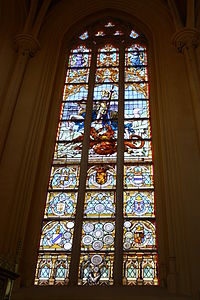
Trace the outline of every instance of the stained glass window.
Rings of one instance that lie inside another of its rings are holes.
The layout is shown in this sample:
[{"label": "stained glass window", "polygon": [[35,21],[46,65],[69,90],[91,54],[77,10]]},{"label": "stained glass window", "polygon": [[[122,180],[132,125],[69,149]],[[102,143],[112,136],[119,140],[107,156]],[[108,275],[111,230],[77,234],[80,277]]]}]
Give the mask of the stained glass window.
[{"label": "stained glass window", "polygon": [[[97,24],[79,34],[69,54],[59,122],[58,127],[41,234],[35,280],[35,285],[66,285],[71,281],[79,285],[104,285],[109,286],[116,282],[126,285],[158,285],[158,273],[154,192],[151,125],[150,118],[150,102],[147,51],[147,43],[144,36],[128,25],[115,20],[108,19],[100,25]],[[117,274],[117,264],[121,265],[122,274]]]}]

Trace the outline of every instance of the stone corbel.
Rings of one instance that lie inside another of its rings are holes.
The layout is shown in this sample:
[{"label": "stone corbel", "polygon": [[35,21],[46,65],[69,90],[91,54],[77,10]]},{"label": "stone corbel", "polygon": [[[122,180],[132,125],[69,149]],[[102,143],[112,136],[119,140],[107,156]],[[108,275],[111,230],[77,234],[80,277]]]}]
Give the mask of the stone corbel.
[{"label": "stone corbel", "polygon": [[200,41],[200,33],[197,29],[193,28],[188,28],[186,27],[178,31],[173,35],[172,39],[172,43],[176,48],[179,53],[183,53],[184,48],[196,48],[198,45]]},{"label": "stone corbel", "polygon": [[22,55],[25,56],[33,57],[37,52],[40,48],[40,45],[38,40],[33,36],[29,34],[23,33],[15,36],[14,41],[14,46],[15,50],[17,53]]}]

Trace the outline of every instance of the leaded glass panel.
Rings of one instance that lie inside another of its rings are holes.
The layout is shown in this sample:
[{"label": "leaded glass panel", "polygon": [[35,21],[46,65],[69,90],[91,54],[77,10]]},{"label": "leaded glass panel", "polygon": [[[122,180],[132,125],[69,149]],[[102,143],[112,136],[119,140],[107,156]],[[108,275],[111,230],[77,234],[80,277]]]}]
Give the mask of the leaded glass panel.
[{"label": "leaded glass panel", "polygon": [[[156,230],[151,132],[150,111],[150,102],[146,38],[126,24],[121,25],[118,20],[106,19],[101,24],[97,24],[92,28],[83,30],[73,41],[74,47],[69,51],[60,114],[50,175],[36,271],[35,278],[35,285],[66,285],[70,282],[74,284],[94,286],[101,285],[111,286],[116,280],[116,268],[114,271],[114,260],[123,266],[123,274],[117,274],[121,279],[121,284],[128,285],[158,285]],[[121,227],[121,234],[115,229]],[[114,248],[120,244],[122,249]],[[123,258],[117,254],[123,252]]]}]

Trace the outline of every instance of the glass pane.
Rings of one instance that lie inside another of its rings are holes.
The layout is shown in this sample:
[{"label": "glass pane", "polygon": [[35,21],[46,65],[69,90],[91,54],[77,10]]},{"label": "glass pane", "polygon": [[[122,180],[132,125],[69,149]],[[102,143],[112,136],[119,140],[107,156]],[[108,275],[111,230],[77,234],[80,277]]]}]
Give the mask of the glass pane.
[{"label": "glass pane", "polygon": [[81,285],[87,285],[91,286],[100,285],[112,285],[113,283],[113,265],[114,255],[111,253],[83,253],[80,258],[79,275],[79,280],[78,284]]},{"label": "glass pane", "polygon": [[68,68],[69,67],[73,68],[82,67],[90,67],[91,59],[91,54],[79,53],[75,54],[71,54],[69,58]]},{"label": "glass pane", "polygon": [[150,128],[150,124],[149,120],[136,120],[138,121],[133,120],[129,120],[124,122],[124,139],[136,139],[134,140],[141,139],[150,139],[151,137]]},{"label": "glass pane", "polygon": [[127,285],[158,285],[157,258],[157,253],[148,253],[136,252],[138,253],[126,254],[124,256],[124,271],[125,277],[124,275],[123,283]]},{"label": "glass pane", "polygon": [[155,225],[155,221],[150,221],[136,220],[138,221],[132,220],[128,220],[124,222],[124,239],[123,246],[125,251],[140,249],[152,249],[156,250],[156,240]]},{"label": "glass pane", "polygon": [[155,217],[154,210],[154,192],[152,191],[128,191],[124,192],[124,216],[129,217]]},{"label": "glass pane", "polygon": [[40,250],[48,250],[55,251],[60,250],[67,251],[71,250],[72,246],[73,233],[74,227],[74,221],[44,221],[42,229],[42,231],[40,243]]},{"label": "glass pane", "polygon": [[134,101],[125,101],[124,106],[124,115],[125,119],[132,118],[149,118],[149,101],[136,100]]},{"label": "glass pane", "polygon": [[87,100],[88,90],[88,86],[86,85],[81,85],[75,84],[77,85],[65,85],[63,95],[63,101],[67,101],[69,100],[73,101]]},{"label": "glass pane", "polygon": [[75,165],[73,166],[68,166],[62,167],[56,166],[52,166],[50,179],[49,186],[50,189],[68,189],[77,188],[79,183],[79,171],[80,167]]},{"label": "glass pane", "polygon": [[107,52],[109,53],[98,53],[97,60],[97,67],[101,67],[118,66],[119,64],[119,54],[117,53]]},{"label": "glass pane", "polygon": [[81,142],[74,141],[70,143],[71,142],[64,142],[56,143],[56,145],[54,155],[54,163],[58,164],[69,163],[80,163],[82,151],[82,139]]},{"label": "glass pane", "polygon": [[151,165],[140,165],[130,166],[126,165],[124,168],[124,187],[128,189],[132,189],[149,188],[153,188],[153,166]]},{"label": "glass pane", "polygon": [[67,72],[66,79],[66,83],[70,84],[75,83],[86,83],[88,82],[89,74],[89,69],[85,69],[86,68],[82,69],[69,69]]},{"label": "glass pane", "polygon": [[75,217],[76,207],[77,198],[77,194],[76,192],[70,193],[72,192],[49,192],[47,196],[47,199],[45,211],[45,218],[52,217]]},{"label": "glass pane", "polygon": [[118,118],[118,102],[116,101],[112,101],[106,100],[108,101],[94,101],[93,104],[92,119],[93,121],[99,119],[103,120],[116,119]]},{"label": "glass pane", "polygon": [[75,53],[76,53],[85,52],[83,53],[87,52],[91,52],[91,49],[89,49],[85,46],[83,45],[79,45],[81,46],[76,47],[76,49],[74,49],[70,52]]},{"label": "glass pane", "polygon": [[64,121],[59,123],[57,136],[57,140],[62,141],[69,141],[78,142],[82,142],[83,138],[84,128],[84,121],[78,121],[78,120],[74,122],[72,121]]},{"label": "glass pane", "polygon": [[84,221],[83,224],[82,239],[81,246],[81,250],[90,251],[110,250],[114,250],[114,244],[115,228],[115,224],[114,222],[94,221]]},{"label": "glass pane", "polygon": [[34,284],[37,285],[65,285],[68,283],[69,279],[68,280],[69,274],[69,269],[71,257],[68,255],[64,254],[58,254],[52,253],[54,254],[39,254],[38,259],[35,277],[35,281]]},{"label": "glass pane", "polygon": [[145,51],[146,49],[147,48],[143,45],[137,44],[133,44],[132,46],[127,48],[126,51]]},{"label": "glass pane", "polygon": [[86,188],[89,189],[111,189],[116,188],[116,166],[108,165],[94,165],[88,169],[87,179],[86,184]]},{"label": "glass pane", "polygon": [[118,68],[98,68],[96,71],[95,81],[98,83],[114,82],[118,82],[119,78],[119,72]]},{"label": "glass pane", "polygon": [[125,99],[148,99],[149,97],[148,83],[144,82],[146,83],[137,83],[125,84]]},{"label": "glass pane", "polygon": [[85,119],[86,105],[86,101],[68,102],[62,103],[62,105],[60,117],[60,119],[65,120],[83,120]]},{"label": "glass pane", "polygon": [[107,44],[101,48],[98,49],[98,52],[114,52],[118,51],[118,48],[115,48],[114,46],[110,44]]},{"label": "glass pane", "polygon": [[128,82],[140,82],[147,81],[148,79],[147,68],[143,67],[128,67],[130,68],[125,68],[125,81]]},{"label": "glass pane", "polygon": [[[91,125],[91,135],[90,133],[91,143],[93,142],[91,141],[96,141],[96,146],[99,144],[101,146],[102,154],[108,149],[108,143],[114,139],[118,138],[117,137],[117,133],[118,125],[117,120],[113,119],[106,119],[102,118],[102,120],[97,120],[92,122]],[[105,148],[104,146],[105,142],[107,146]]]},{"label": "glass pane", "polygon": [[137,139],[130,140],[126,140],[124,141],[125,149],[124,158],[125,162],[133,162],[137,161],[144,162],[148,162],[152,161],[152,152],[151,143],[150,141],[146,141],[139,139],[135,138]]},{"label": "glass pane", "polygon": [[146,66],[147,64],[147,53],[145,52],[133,51],[135,52],[131,52],[125,53],[125,62],[126,66]]},{"label": "glass pane", "polygon": [[87,192],[85,198],[84,215],[88,218],[96,217],[100,218],[113,217],[115,213],[115,193],[113,192],[105,192],[99,191],[101,192]]},{"label": "glass pane", "polygon": [[94,100],[99,100],[118,99],[118,85],[114,84],[95,84],[94,91]]}]

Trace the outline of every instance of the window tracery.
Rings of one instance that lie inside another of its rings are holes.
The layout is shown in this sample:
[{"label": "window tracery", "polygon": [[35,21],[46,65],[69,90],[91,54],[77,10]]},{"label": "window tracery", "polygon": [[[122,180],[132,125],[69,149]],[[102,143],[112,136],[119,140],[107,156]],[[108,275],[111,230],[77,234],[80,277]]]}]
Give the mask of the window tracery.
[{"label": "window tracery", "polygon": [[[72,251],[75,239],[80,246],[79,270],[76,270],[79,285],[112,285],[114,281],[114,261],[116,257],[116,247],[120,246],[123,251],[123,259],[116,260],[123,265],[121,277],[121,282],[125,285],[158,285],[156,232],[154,194],[154,188],[149,97],[147,54],[147,46],[144,36],[126,24],[122,24],[115,20],[105,20],[101,25],[93,26],[82,32],[75,41],[69,55],[67,70],[55,147],[54,155],[50,178],[40,244],[35,280],[36,285],[68,284],[70,280],[70,267]],[[76,236],[76,222],[82,222],[82,237]],[[86,176],[82,176],[83,171],[82,160],[87,162],[87,171]],[[81,219],[77,219],[77,212],[82,207],[83,213]],[[115,228],[123,221],[123,229],[118,233]],[[86,122],[90,122],[90,129],[87,133]],[[118,245],[116,246],[116,237],[119,233]]]}]

